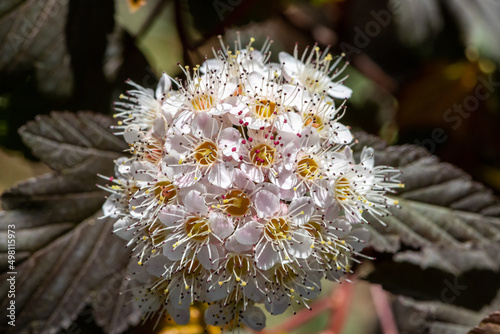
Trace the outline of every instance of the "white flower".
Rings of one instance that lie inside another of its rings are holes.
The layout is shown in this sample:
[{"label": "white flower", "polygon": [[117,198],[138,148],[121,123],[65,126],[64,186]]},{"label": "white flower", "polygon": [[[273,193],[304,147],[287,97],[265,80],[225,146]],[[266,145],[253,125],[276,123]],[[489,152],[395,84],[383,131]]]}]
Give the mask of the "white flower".
[{"label": "white flower", "polygon": [[260,219],[248,222],[239,229],[235,231],[235,237],[239,243],[244,245],[255,244],[255,258],[257,267],[263,270],[267,270],[273,267],[276,263],[280,263],[284,261],[296,261],[299,259],[307,258],[312,252],[311,248],[313,241],[301,225],[310,218],[310,198],[305,197],[292,201],[288,207],[281,204],[278,196],[267,190],[262,190],[256,195],[255,204],[257,210],[257,214]]},{"label": "white flower", "polygon": [[294,107],[297,102],[297,96],[301,89],[294,85],[281,85],[277,79],[269,74],[267,77],[257,72],[251,72],[248,76],[243,85],[243,102],[247,108],[242,111],[242,114],[237,116],[239,123],[251,129],[261,129],[273,125],[274,121],[277,116]]},{"label": "white flower", "polygon": [[131,173],[137,181],[137,187],[139,188],[129,200],[129,211],[131,216],[138,219],[143,219],[150,223],[156,219],[160,210],[166,205],[174,202],[177,200],[179,189],[175,182],[166,175],[157,170],[157,166],[147,161],[137,162],[132,162]]},{"label": "white flower", "polygon": [[174,319],[177,324],[188,324],[190,317],[189,306],[196,301],[204,302],[206,300],[205,291],[206,287],[205,280],[207,273],[201,265],[195,260],[187,261],[181,265],[173,264],[163,260],[171,266],[164,266],[165,270],[168,274],[158,276],[158,270],[148,265],[153,262],[156,267],[160,266],[160,257],[154,257],[147,265],[135,269],[149,273],[140,273],[141,277],[149,277],[149,280],[145,282],[145,287],[132,292],[136,300],[144,311],[146,319],[153,314],[156,313],[160,316],[167,313]]},{"label": "white flower", "polygon": [[155,256],[160,253],[168,232],[164,225],[157,220],[152,223],[146,220],[140,220],[128,217],[124,217],[116,221],[113,227],[113,233],[128,241],[127,246],[137,259],[137,263],[140,265],[147,262],[150,258]]},{"label": "white flower", "polygon": [[121,95],[120,98],[125,100],[125,102],[120,101],[115,103],[115,113],[112,117],[124,119],[118,122],[118,125],[113,127],[122,131],[115,134],[123,134],[123,132],[129,125],[136,125],[142,130],[146,131],[152,128],[155,120],[159,116],[163,116],[167,122],[171,117],[168,108],[163,108],[163,101],[171,92],[171,80],[169,76],[163,73],[159,81],[155,93],[152,89],[147,89],[130,80],[126,82],[136,88],[127,92],[127,95]]},{"label": "white flower", "polygon": [[336,81],[337,77],[343,72],[348,63],[346,62],[342,68],[338,70],[337,65],[342,61],[342,56],[332,63],[333,57],[326,50],[321,53],[319,48],[315,45],[308,56],[309,47],[306,48],[301,58],[298,58],[298,46],[296,45],[294,51],[294,57],[284,52],[279,52],[279,57],[283,67],[283,73],[288,80],[292,83],[296,82],[303,87],[310,93],[325,94],[335,98],[351,98],[352,90],[342,84],[347,77],[342,78]]},{"label": "white flower", "polygon": [[311,96],[304,94],[302,102],[297,104],[298,113],[291,111],[280,114],[275,125],[282,136],[290,138],[302,134],[304,130],[308,129],[316,131],[321,139],[325,141],[325,144],[338,144],[343,145],[350,144],[353,139],[349,129],[338,121],[344,114],[339,111],[344,110],[344,102],[340,107],[336,108],[334,102],[328,99],[323,96],[319,96],[315,94]]},{"label": "white flower", "polygon": [[312,256],[308,260],[308,265],[312,268],[321,268],[326,278],[330,280],[337,281],[345,274],[351,272],[352,262],[360,262],[353,257],[363,248],[365,243],[368,239],[368,231],[363,228],[357,228],[353,230],[350,223],[343,217],[339,216],[340,210],[340,206],[336,203],[326,208],[314,207],[314,213],[304,227],[314,240],[314,248]]},{"label": "white flower", "polygon": [[208,114],[199,114],[194,118],[192,126],[194,131],[189,135],[173,135],[167,138],[166,142],[166,146],[169,152],[164,158],[164,162],[166,171],[174,180],[182,186],[190,186],[204,178],[208,179],[210,183],[218,187],[224,188],[228,187],[232,184],[234,177],[234,166],[224,157],[233,155],[233,149],[238,146],[238,136],[233,128],[226,128],[221,131],[217,120]]},{"label": "white flower", "polygon": [[231,234],[234,229],[234,225],[231,219],[217,212],[210,212],[200,191],[194,190],[190,190],[182,199],[182,205],[175,205],[166,206],[159,215],[159,220],[172,232],[165,239],[163,249],[163,253],[170,261],[180,261],[182,263],[190,258],[188,254],[197,259],[205,269],[217,269],[219,260],[226,253],[222,244],[224,238]]},{"label": "white flower", "polygon": [[204,74],[200,74],[199,67],[193,68],[193,74],[192,76],[187,66],[184,72],[187,78],[181,86],[180,82],[180,93],[183,98],[183,103],[179,117],[181,119],[186,115],[191,115],[191,117],[200,113],[207,113],[213,115],[219,115],[223,114],[229,110],[231,106],[224,103],[224,100],[233,94],[237,87],[237,83],[235,79],[231,80],[229,77],[215,71],[210,71]]},{"label": "white flower", "polygon": [[112,183],[111,185],[102,186],[98,184],[98,187],[110,193],[102,208],[104,217],[118,218],[129,214],[129,201],[137,192],[139,188],[135,179],[133,179],[130,173],[130,166],[127,162],[128,158],[121,158],[116,161],[115,170],[116,178],[104,176],[99,174],[100,177]]},{"label": "white flower", "polygon": [[281,137],[277,136],[270,130],[253,130],[249,129],[247,132],[247,137],[240,142],[240,146],[238,151],[240,154],[239,159],[241,162],[240,168],[244,175],[256,183],[260,183],[276,173],[275,167],[280,164],[286,164],[292,152],[296,151],[297,148],[295,143],[289,143],[285,145],[281,140]]},{"label": "white flower", "polygon": [[235,169],[235,174],[232,186],[226,188],[219,194],[214,196],[214,202],[208,199],[211,203],[211,208],[216,211],[233,218],[236,222],[243,220],[256,214],[254,205],[253,205],[255,190],[258,187],[239,169]]},{"label": "white flower", "polygon": [[388,192],[394,192],[394,188],[402,187],[403,186],[397,179],[400,172],[390,167],[382,166],[374,167],[374,156],[372,148],[364,148],[361,154],[360,163],[355,164],[350,148],[348,146],[343,153],[336,154],[337,161],[336,166],[335,178],[330,179],[330,192],[345,211],[347,217],[351,223],[366,222],[366,220],[362,215],[365,210],[373,217],[381,223],[385,224],[380,218],[390,215],[388,208],[397,205],[398,201],[390,198],[384,194]]},{"label": "white flower", "polygon": [[[131,145],[130,152],[134,155],[132,160],[139,161],[145,161],[150,162],[154,164],[158,164],[161,162],[164,152],[164,142],[163,138],[158,138],[155,136],[142,136],[136,140],[135,139]],[[130,128],[126,129],[129,130]]]},{"label": "white flower", "polygon": [[242,76],[251,72],[267,73],[268,69],[270,68],[278,70],[277,64],[269,64],[268,62],[270,55],[269,49],[273,41],[268,38],[264,43],[261,50],[255,50],[252,45],[255,41],[255,39],[251,37],[248,44],[243,48],[239,32],[235,41],[235,50],[231,50],[228,45],[226,46],[220,35],[219,38],[221,49],[217,51],[213,48],[214,57],[216,58],[206,60],[199,69],[203,73],[207,73],[211,71],[215,71],[219,73],[225,72],[232,77],[237,78]]},{"label": "white flower", "polygon": [[262,282],[263,273],[256,267],[252,256],[249,252],[239,253],[228,252],[216,270],[208,279],[209,289],[207,293],[208,299],[212,301],[220,301],[224,304],[229,304],[240,299],[245,305],[251,300],[257,302],[263,302],[265,294]]}]

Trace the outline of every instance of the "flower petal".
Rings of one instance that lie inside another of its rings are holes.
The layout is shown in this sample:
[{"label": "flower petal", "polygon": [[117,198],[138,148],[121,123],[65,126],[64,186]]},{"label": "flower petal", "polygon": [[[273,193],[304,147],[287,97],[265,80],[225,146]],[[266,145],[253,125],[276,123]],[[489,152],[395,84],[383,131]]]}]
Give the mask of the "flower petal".
[{"label": "flower petal", "polygon": [[[182,259],[183,254],[186,250],[186,246],[187,245],[183,244],[177,246],[177,241],[179,240],[175,239],[171,238],[172,239],[167,240],[164,245],[163,248],[163,255],[167,257],[169,260],[173,261],[177,261]],[[176,245],[176,247],[173,246]]]},{"label": "flower petal", "polygon": [[327,207],[325,212],[323,220],[328,223],[330,223],[338,217],[340,210],[340,206],[336,202],[331,205]]},{"label": "flower petal", "polygon": [[250,221],[240,228],[236,230],[234,235],[238,242],[244,245],[254,245],[258,241],[262,234],[262,227],[255,221]]},{"label": "flower petal", "polygon": [[203,73],[216,72],[220,72],[224,68],[224,64],[221,60],[217,59],[206,59],[200,67],[200,71]]},{"label": "flower petal", "polygon": [[288,211],[289,215],[293,217],[293,222],[300,226],[309,221],[313,213],[313,205],[312,201],[310,197],[302,197],[292,201],[292,202],[288,207]]},{"label": "flower petal", "polygon": [[350,232],[348,236],[355,240],[353,241],[348,242],[353,246],[354,250],[354,251],[359,252],[366,246],[366,242],[369,241],[370,237],[370,232],[365,228],[355,228]]},{"label": "flower petal", "polygon": [[341,84],[337,83],[336,83],[328,89],[328,95],[333,96],[331,97],[342,99],[347,99],[351,97],[352,95],[352,89],[349,88]]},{"label": "flower petal", "polygon": [[223,91],[221,95],[219,96],[222,100],[227,98],[233,94],[236,90],[238,86],[238,85],[235,81],[231,80],[225,83],[224,84]]},{"label": "flower petal", "polygon": [[353,137],[349,129],[344,125],[338,122],[335,122],[333,126],[333,134],[332,138],[334,143],[343,144],[348,144],[352,142],[353,138]]},{"label": "flower petal", "polygon": [[138,281],[142,283],[146,283],[147,282],[151,279],[151,275],[147,272],[145,265],[139,265],[139,264],[136,259],[134,259],[129,262],[127,269],[128,272],[131,273],[133,278]]},{"label": "flower petal", "polygon": [[279,210],[280,206],[280,202],[278,197],[274,194],[267,190],[261,190],[256,194],[254,203],[257,210],[257,215],[262,218],[263,217],[270,217]]},{"label": "flower petal", "polygon": [[148,260],[145,265],[147,272],[152,275],[157,277],[161,277],[166,271],[166,267],[172,263],[165,257],[160,254],[161,255],[155,256],[153,257]]},{"label": "flower petal", "polygon": [[244,245],[238,242],[236,238],[233,234],[226,239],[224,246],[225,246],[226,250],[237,253],[249,251],[251,248],[252,250],[252,245]]},{"label": "flower petal", "polygon": [[191,213],[196,213],[201,215],[205,215],[208,211],[207,205],[206,205],[204,196],[199,191],[195,190],[192,190],[188,192],[183,200],[184,205],[187,211]]},{"label": "flower petal", "polygon": [[214,185],[223,188],[227,188],[231,186],[234,178],[234,168],[232,164],[228,162],[218,163],[213,166],[210,171],[208,175],[208,180]]},{"label": "flower petal", "polygon": [[256,264],[258,268],[263,270],[267,270],[274,266],[280,259],[279,252],[275,251],[270,243],[266,242],[260,242],[255,248],[255,254]]},{"label": "flower petal", "polygon": [[[220,132],[219,139],[219,146],[222,150],[225,156],[233,156],[236,151],[238,150],[239,144],[241,137],[240,133],[234,128],[230,127],[224,129]],[[237,159],[237,154],[236,157]]]},{"label": "flower petal", "polygon": [[255,185],[245,173],[240,169],[235,169],[234,181],[233,182],[234,185],[242,190],[247,190],[251,192],[255,189]]},{"label": "flower petal", "polygon": [[[215,301],[220,300],[228,296],[228,286],[224,284],[223,285],[219,285],[218,283],[212,285],[207,292],[207,297],[208,297],[210,301]],[[217,282],[220,280],[219,279],[218,275],[214,275],[211,281],[213,282]]]},{"label": "flower petal", "polygon": [[361,154],[360,161],[362,165],[369,168],[369,169],[373,169],[374,165],[374,152],[373,148],[369,147],[364,147]]},{"label": "flower petal", "polygon": [[291,201],[298,198],[303,196],[306,193],[307,189],[303,182],[297,188],[296,186],[296,190],[290,189],[291,190],[280,189],[280,197],[282,200]]},{"label": "flower petal", "polygon": [[220,256],[219,252],[217,247],[213,244],[208,243],[202,246],[197,255],[197,257],[203,267],[208,270],[212,270],[217,269],[217,267],[218,261],[216,261]]},{"label": "flower petal", "polygon": [[225,324],[229,323],[230,320],[234,319],[235,314],[234,313],[234,308],[229,306],[224,306],[218,303],[214,303],[208,307],[205,311],[204,317],[205,323],[211,325],[224,327]]},{"label": "flower petal", "polygon": [[211,115],[207,113],[200,113],[195,116],[192,122],[192,130],[198,137],[203,138],[207,138],[211,139],[218,133],[219,129],[219,122]]},{"label": "flower petal", "polygon": [[233,233],[234,229],[234,224],[232,220],[221,212],[209,212],[210,227],[214,234],[218,236],[219,238],[224,239]]},{"label": "flower petal", "polygon": [[[188,325],[190,318],[190,311],[189,307],[177,307],[179,302],[172,300],[166,304],[167,310],[171,318],[174,320],[176,324],[181,325]],[[179,296],[181,292],[177,289],[170,292],[170,296]],[[181,304],[185,304],[190,305],[190,298],[181,298]]]},{"label": "flower petal", "polygon": [[273,294],[271,298],[266,298],[265,307],[267,311],[273,315],[277,315],[281,314],[286,311],[286,310],[289,306],[289,300],[284,293],[279,293],[279,291],[276,292],[278,293]]},{"label": "flower petal", "polygon": [[327,222],[328,232],[338,237],[338,238],[342,238],[343,237],[351,231],[352,225],[345,219],[335,219],[335,220],[331,222]]},{"label": "flower petal", "polygon": [[189,149],[188,141],[184,136],[178,135],[170,135],[172,136],[167,136],[165,143],[165,147],[169,152],[173,150],[182,155],[187,153]]},{"label": "flower petal", "polygon": [[290,244],[288,250],[291,255],[297,258],[307,259],[311,255],[312,251],[313,240],[308,232],[304,229],[299,229],[294,232],[293,237],[293,244]]},{"label": "flower petal", "polygon": [[285,52],[280,52],[279,55],[279,59],[284,68],[284,72],[289,76],[295,76],[300,70],[300,69],[304,67],[304,64],[297,59],[291,55]]},{"label": "flower petal", "polygon": [[171,205],[167,205],[160,211],[158,217],[161,223],[162,223],[167,226],[172,226],[176,225],[176,223],[184,219],[186,215],[186,214],[185,210],[178,206]]},{"label": "flower petal", "polygon": [[271,170],[269,173],[269,178],[272,183],[276,185],[282,189],[291,189],[296,185],[297,181],[297,175],[295,171],[284,169],[286,168],[277,168],[277,172],[275,173],[274,174]]},{"label": "flower petal", "polygon": [[134,161],[131,166],[130,171],[132,175],[136,180],[143,181],[151,181],[155,178],[157,169],[156,166],[149,162],[145,161]]},{"label": "flower petal", "polygon": [[252,305],[248,305],[246,309],[242,314],[242,322],[247,326],[256,331],[260,331],[265,328],[266,324],[266,317],[263,311],[259,308]]},{"label": "flower petal", "polygon": [[261,170],[257,167],[253,165],[252,165],[244,163],[240,166],[241,171],[253,181],[257,183],[260,183],[264,181],[264,175]]},{"label": "flower petal", "polygon": [[321,207],[325,208],[334,203],[335,199],[333,195],[327,190],[327,181],[322,180],[317,182],[311,186],[311,195],[313,199],[315,204]]},{"label": "flower petal", "polygon": [[155,96],[157,100],[161,100],[167,93],[171,88],[171,80],[169,76],[164,72],[163,72],[159,81],[156,89]]},{"label": "flower petal", "polygon": [[303,125],[303,121],[301,116],[297,113],[293,111],[290,111],[285,113],[278,116],[275,123],[276,127],[278,131],[287,133],[291,134],[295,136],[302,131]]},{"label": "flower petal", "polygon": [[133,222],[133,220],[128,217],[124,217],[119,219],[114,223],[113,228],[113,233],[125,240],[130,240],[133,238],[135,230],[134,228],[130,228],[130,226]]},{"label": "flower petal", "polygon": [[141,131],[139,126],[135,124],[130,124],[125,130],[123,134],[123,136],[125,140],[128,144],[132,144],[142,139],[145,135],[143,131]]}]

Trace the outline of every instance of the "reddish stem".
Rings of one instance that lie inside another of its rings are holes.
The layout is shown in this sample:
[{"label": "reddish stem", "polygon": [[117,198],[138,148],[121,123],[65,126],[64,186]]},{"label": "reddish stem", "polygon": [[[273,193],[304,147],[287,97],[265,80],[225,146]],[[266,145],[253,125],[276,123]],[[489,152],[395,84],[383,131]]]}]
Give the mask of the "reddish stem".
[{"label": "reddish stem", "polygon": [[354,283],[344,282],[335,292],[331,297],[332,299],[331,319],[329,324],[327,334],[340,334],[346,322],[346,320],[349,314],[354,288]]},{"label": "reddish stem", "polygon": [[380,321],[381,328],[383,334],[399,334],[397,327],[390,303],[387,294],[380,285],[370,284],[370,290],[377,314]]}]

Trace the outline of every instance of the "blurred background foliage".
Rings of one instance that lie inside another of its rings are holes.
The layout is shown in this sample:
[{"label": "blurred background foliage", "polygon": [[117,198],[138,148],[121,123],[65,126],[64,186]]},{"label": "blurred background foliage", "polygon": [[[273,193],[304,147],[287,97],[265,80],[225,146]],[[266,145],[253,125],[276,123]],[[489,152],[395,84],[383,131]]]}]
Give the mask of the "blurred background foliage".
[{"label": "blurred background foliage", "polygon": [[[316,42],[322,47],[330,45],[336,54],[344,53],[350,63],[346,85],[354,89],[353,97],[347,102],[348,110],[342,122],[383,138],[390,144],[417,144],[446,161],[458,166],[500,194],[500,75],[500,2],[493,0],[220,0],[53,0],[49,1],[7,0],[0,4],[0,183],[0,190],[4,190],[18,180],[47,171],[31,154],[16,132],[19,127],[40,114],[46,114],[53,110],[90,110],[105,114],[112,114],[112,102],[127,88],[124,82],[127,77],[146,87],[154,87],[158,76],[164,71],[175,77],[181,73],[177,64],[190,65],[201,64],[205,56],[212,56],[212,47],[219,48],[217,35],[223,35],[227,44],[232,44],[238,30],[242,33],[243,41],[252,36],[261,44],[268,35],[274,41],[271,60],[276,62],[280,49],[291,53],[296,42],[301,50]],[[380,333],[372,297],[375,293],[368,283],[359,283],[350,288],[336,288],[334,295],[343,300],[352,300],[352,309],[345,317],[344,333]],[[332,307],[327,308],[296,328],[285,327],[283,333],[328,333]],[[200,319],[193,315],[194,323],[180,329],[166,325],[155,328],[160,333],[198,333]],[[268,319],[270,328],[281,325],[291,314]],[[133,332],[146,332],[151,327],[140,327]],[[80,329],[90,327],[89,333],[97,329],[83,324]]]}]

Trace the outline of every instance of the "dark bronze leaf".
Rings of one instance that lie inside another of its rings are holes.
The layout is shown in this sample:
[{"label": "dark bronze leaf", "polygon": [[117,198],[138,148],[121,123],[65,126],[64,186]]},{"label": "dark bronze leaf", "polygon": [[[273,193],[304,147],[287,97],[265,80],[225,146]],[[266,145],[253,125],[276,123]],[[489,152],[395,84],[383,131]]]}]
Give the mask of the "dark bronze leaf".
[{"label": "dark bronze leaf", "polygon": [[[8,317],[4,316],[0,326],[6,331],[15,332],[55,333],[62,328],[68,328],[87,303],[91,295],[95,296],[93,304],[96,322],[104,327],[109,334],[125,330],[134,319],[129,316],[133,310],[133,306],[124,307],[118,312],[117,307],[128,302],[129,295],[119,296],[124,280],[123,271],[128,262],[129,254],[122,240],[111,234],[113,220],[105,219],[99,220],[106,193],[95,186],[98,172],[111,175],[113,171],[113,160],[122,155],[126,145],[111,133],[109,127],[111,120],[106,117],[88,112],[74,113],[58,112],[29,123],[19,131],[28,145],[32,146],[34,153],[55,170],[55,172],[24,181],[2,194],[2,204],[5,209],[0,215],[0,236],[6,236],[9,225],[15,225],[16,239],[16,261],[14,270],[10,269],[2,275],[1,292],[6,297],[9,288],[6,279],[12,275],[16,277],[16,327],[7,326]],[[2,265],[7,263],[7,238],[2,237],[0,248]],[[101,298],[105,293],[112,296],[112,303],[104,305]],[[4,314],[11,299],[5,298],[1,303]],[[13,271],[17,274],[8,274]]]}]

